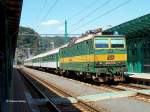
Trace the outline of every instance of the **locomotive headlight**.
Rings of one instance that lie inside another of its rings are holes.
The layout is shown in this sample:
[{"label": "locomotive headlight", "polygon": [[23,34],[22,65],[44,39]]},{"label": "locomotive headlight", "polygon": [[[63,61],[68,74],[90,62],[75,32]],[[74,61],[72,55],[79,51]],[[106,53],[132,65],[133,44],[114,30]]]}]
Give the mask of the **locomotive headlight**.
[{"label": "locomotive headlight", "polygon": [[99,62],[99,64],[104,64],[101,62]]},{"label": "locomotive headlight", "polygon": [[96,62],[96,65],[100,65],[104,63],[101,62]]},{"label": "locomotive headlight", "polygon": [[118,64],[125,64],[125,62],[121,61],[119,61]]}]

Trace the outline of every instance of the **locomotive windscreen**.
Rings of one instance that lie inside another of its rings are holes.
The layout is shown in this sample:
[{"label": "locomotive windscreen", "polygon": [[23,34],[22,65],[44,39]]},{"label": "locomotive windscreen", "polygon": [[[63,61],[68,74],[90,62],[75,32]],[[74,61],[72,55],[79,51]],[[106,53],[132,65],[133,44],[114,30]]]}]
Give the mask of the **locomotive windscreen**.
[{"label": "locomotive windscreen", "polygon": [[109,40],[107,39],[95,39],[95,47],[98,48],[108,48],[109,46]]},{"label": "locomotive windscreen", "polygon": [[123,39],[111,39],[111,48],[124,48],[125,46],[125,40]]},{"label": "locomotive windscreen", "polygon": [[112,37],[114,38],[108,37],[103,38],[105,37],[100,38],[102,37],[96,37],[94,41],[94,45],[95,49],[115,49],[115,48],[119,49],[120,47],[120,49],[125,48],[125,38],[124,38],[120,36],[121,37]]}]

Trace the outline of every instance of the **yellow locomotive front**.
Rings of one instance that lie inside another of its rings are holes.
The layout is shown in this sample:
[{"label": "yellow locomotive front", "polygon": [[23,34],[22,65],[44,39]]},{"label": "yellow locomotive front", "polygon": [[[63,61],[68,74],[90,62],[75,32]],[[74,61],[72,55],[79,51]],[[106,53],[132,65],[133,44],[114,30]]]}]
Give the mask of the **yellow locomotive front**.
[{"label": "yellow locomotive front", "polygon": [[127,53],[125,37],[121,35],[103,35],[99,36],[95,36],[94,41],[94,47],[95,51],[94,55],[94,59],[96,71],[96,78],[100,80],[109,81],[109,80],[120,81],[124,80],[124,73],[126,70],[127,57]]}]

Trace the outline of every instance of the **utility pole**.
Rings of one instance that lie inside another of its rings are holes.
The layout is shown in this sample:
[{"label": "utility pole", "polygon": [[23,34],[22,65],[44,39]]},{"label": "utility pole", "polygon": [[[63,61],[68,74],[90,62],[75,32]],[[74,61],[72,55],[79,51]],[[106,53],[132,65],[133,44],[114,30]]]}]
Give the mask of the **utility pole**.
[{"label": "utility pole", "polygon": [[54,43],[55,42],[51,41],[51,49],[54,49]]},{"label": "utility pole", "polygon": [[30,52],[30,48],[27,48],[27,58],[30,58],[31,56]]},{"label": "utility pole", "polygon": [[65,36],[64,34],[65,39],[65,43],[69,42],[68,41],[68,37],[67,28],[67,21],[65,19]]}]

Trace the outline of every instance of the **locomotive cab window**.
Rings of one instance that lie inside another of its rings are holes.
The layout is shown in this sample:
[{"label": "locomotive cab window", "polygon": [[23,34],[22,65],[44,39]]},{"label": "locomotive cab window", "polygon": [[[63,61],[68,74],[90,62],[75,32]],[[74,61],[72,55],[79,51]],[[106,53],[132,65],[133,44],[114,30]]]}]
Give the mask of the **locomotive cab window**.
[{"label": "locomotive cab window", "polygon": [[95,39],[95,48],[109,48],[109,40],[107,39]]},{"label": "locomotive cab window", "polygon": [[125,48],[125,40],[123,39],[111,39],[111,48]]}]

